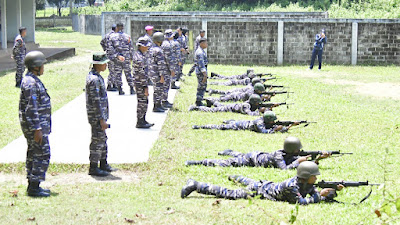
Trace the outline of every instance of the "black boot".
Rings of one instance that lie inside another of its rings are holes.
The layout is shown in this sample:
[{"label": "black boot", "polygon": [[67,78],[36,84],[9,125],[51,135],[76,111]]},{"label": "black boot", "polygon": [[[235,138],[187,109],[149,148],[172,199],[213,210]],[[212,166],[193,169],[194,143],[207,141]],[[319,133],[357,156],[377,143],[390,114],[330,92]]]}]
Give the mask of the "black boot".
[{"label": "black boot", "polygon": [[23,81],[20,80],[18,81],[16,81],[16,83],[15,87],[17,88],[21,88],[21,82]]},{"label": "black boot", "polygon": [[118,87],[119,96],[120,95],[125,95],[125,93],[122,88],[123,87]]},{"label": "black boot", "polygon": [[151,124],[146,121],[145,122],[145,118],[140,118],[139,120],[139,117],[136,125],[136,128],[143,128],[147,129],[153,126],[155,124]]},{"label": "black boot", "polygon": [[45,189],[40,188],[39,185],[41,183],[37,182],[34,182],[30,181],[28,186],[27,191],[28,196],[35,197],[49,197],[50,195],[50,191]]},{"label": "black boot", "polygon": [[213,72],[211,72],[211,78],[215,77],[216,75],[217,77],[217,74]]},{"label": "black boot", "polygon": [[107,160],[100,160],[100,169],[107,172],[113,172],[118,170],[119,169],[113,168],[107,163]]},{"label": "black boot", "polygon": [[146,114],[143,118],[143,119],[145,123],[150,125],[150,127],[154,126],[156,124],[147,122],[146,118]]},{"label": "black boot", "polygon": [[171,86],[171,89],[180,89],[180,88],[178,85],[177,87],[174,81]]},{"label": "black boot", "polygon": [[206,100],[205,98],[207,107],[212,107],[213,103],[211,100],[207,99]]},{"label": "black boot", "polygon": [[203,101],[196,101],[195,105],[196,103],[196,106],[203,106],[205,105],[201,102]]},{"label": "black boot", "polygon": [[233,152],[233,150],[227,149],[226,150],[219,152],[218,151],[218,155],[221,155],[226,156],[231,155],[229,154]]},{"label": "black boot", "polygon": [[135,95],[136,93],[134,89],[134,87],[130,87],[130,93],[131,95]]},{"label": "black boot", "polygon": [[202,161],[192,161],[190,160],[185,162],[185,166],[200,165],[202,165]]},{"label": "black boot", "polygon": [[90,163],[89,174],[90,175],[94,176],[98,176],[102,177],[110,175],[109,174],[109,172],[103,170],[99,168],[98,169],[98,164],[96,163]]},{"label": "black boot", "polygon": [[189,179],[184,187],[182,188],[181,193],[181,198],[184,198],[191,194],[193,191],[197,190],[198,184],[200,184],[196,181],[192,179]]},{"label": "black boot", "polygon": [[107,87],[107,91],[113,92],[118,90],[118,89],[114,87],[115,86],[109,84]]},{"label": "black boot", "polygon": [[202,127],[198,125],[194,125],[193,124],[192,129],[201,129]]},{"label": "black boot", "polygon": [[165,112],[166,110],[160,105],[162,104],[155,104],[153,108],[153,112]]},{"label": "black boot", "polygon": [[162,107],[166,108],[169,109],[167,108],[172,108],[173,106],[173,104],[167,101],[163,101],[162,103]]}]

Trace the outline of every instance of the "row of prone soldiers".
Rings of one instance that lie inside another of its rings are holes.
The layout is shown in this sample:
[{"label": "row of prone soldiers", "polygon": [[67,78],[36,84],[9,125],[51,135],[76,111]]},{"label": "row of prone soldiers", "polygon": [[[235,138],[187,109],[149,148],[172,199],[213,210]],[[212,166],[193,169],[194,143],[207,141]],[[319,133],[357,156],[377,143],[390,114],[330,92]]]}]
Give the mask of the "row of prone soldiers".
[{"label": "row of prone soldiers", "polygon": [[[258,151],[246,153],[237,152],[229,149],[219,152],[218,155],[232,157],[227,159],[216,159],[190,160],[185,162],[186,166],[200,165],[204,166],[239,167],[253,167],[276,168],[284,170],[297,168],[297,175],[280,183],[275,183],[267,180],[259,181],[237,175],[231,175],[227,179],[246,186],[246,189],[239,189],[233,190],[215,185],[189,179],[181,191],[181,197],[185,198],[195,191],[202,194],[213,195],[221,198],[232,199],[249,198],[257,195],[264,199],[302,204],[317,203],[322,201],[331,202],[338,202],[333,198],[337,197],[337,192],[348,186],[372,185],[367,182],[328,182],[322,181],[316,184],[317,178],[320,174],[318,166],[320,160],[329,157],[333,154],[352,154],[335,151],[318,151],[310,152],[302,150],[303,146],[298,138],[289,136],[284,141],[283,148],[272,153]],[[271,98],[277,94],[288,92],[284,91],[270,91],[274,88],[280,88],[284,86],[267,84],[267,80],[276,79],[270,74],[255,74],[253,69],[249,69],[245,74],[232,76],[223,76],[212,72],[210,79],[225,79],[225,82],[210,82],[210,84],[230,86],[235,85],[247,85],[243,87],[225,91],[214,89],[207,89],[208,94],[220,94],[219,98],[204,98],[206,105],[200,104],[190,106],[188,111],[217,112],[229,112],[245,114],[253,116],[262,116],[256,120],[244,121],[226,120],[220,125],[194,125],[193,129],[243,130],[245,130],[268,134],[286,132],[292,127],[304,123],[308,124],[308,121],[277,121],[276,114],[272,111],[273,107],[286,104],[287,103],[270,103]],[[235,103],[224,104],[224,103],[230,101]],[[261,76],[270,76],[265,79]],[[323,188],[320,192],[317,187]]]}]

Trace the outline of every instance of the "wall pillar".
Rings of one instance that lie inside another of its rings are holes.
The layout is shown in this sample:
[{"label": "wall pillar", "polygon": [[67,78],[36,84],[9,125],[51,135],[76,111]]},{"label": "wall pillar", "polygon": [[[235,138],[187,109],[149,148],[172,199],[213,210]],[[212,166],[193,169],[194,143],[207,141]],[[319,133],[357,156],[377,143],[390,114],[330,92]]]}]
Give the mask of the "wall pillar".
[{"label": "wall pillar", "polygon": [[284,34],[284,22],[282,21],[278,21],[278,35],[277,58],[277,63],[278,65],[282,65],[283,63],[283,44],[284,38],[283,40]]},{"label": "wall pillar", "polygon": [[[205,32],[205,36],[203,37],[207,38],[207,33],[208,33],[207,29],[208,23],[207,19],[202,19],[202,30],[206,31]],[[206,54],[207,53],[207,49],[205,49]],[[195,49],[194,51],[196,51]]]},{"label": "wall pillar", "polygon": [[[128,16],[125,18],[126,22],[125,29],[125,33],[126,33],[132,37],[131,28],[131,20],[129,16]],[[134,44],[135,42],[136,44],[136,40],[132,40]]]},{"label": "wall pillar", "polygon": [[357,22],[353,22],[352,25],[352,37],[351,54],[351,64],[353,65],[357,65],[358,47],[358,24]]},{"label": "wall pillar", "polygon": [[17,25],[16,23],[18,30],[22,25],[22,21],[21,6],[21,0],[16,0],[16,19]]},{"label": "wall pillar", "polygon": [[7,17],[6,4],[6,0],[0,0],[1,10],[1,28],[2,26],[1,38],[2,42],[1,43],[1,48],[3,49],[7,49]]}]

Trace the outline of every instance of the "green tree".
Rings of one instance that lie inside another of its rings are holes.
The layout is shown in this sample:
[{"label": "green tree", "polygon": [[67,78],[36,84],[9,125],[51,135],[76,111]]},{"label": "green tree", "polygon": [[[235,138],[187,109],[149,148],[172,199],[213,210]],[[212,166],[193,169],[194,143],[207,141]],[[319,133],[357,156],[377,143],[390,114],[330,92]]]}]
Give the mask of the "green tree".
[{"label": "green tree", "polygon": [[46,1],[44,0],[35,0],[36,4],[36,9],[39,10],[44,10],[45,8]]}]

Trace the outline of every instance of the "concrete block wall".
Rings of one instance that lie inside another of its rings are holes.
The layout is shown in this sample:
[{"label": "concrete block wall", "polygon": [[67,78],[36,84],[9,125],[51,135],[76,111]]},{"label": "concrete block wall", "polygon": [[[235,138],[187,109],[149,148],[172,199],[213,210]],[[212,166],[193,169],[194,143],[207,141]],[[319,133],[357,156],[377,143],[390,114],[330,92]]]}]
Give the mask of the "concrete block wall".
[{"label": "concrete block wall", "polygon": [[35,19],[35,26],[38,27],[51,27],[68,26],[72,26],[72,21],[71,17],[60,17],[56,16],[54,17],[40,17]]}]

